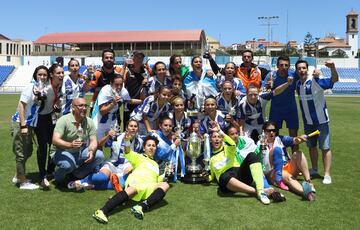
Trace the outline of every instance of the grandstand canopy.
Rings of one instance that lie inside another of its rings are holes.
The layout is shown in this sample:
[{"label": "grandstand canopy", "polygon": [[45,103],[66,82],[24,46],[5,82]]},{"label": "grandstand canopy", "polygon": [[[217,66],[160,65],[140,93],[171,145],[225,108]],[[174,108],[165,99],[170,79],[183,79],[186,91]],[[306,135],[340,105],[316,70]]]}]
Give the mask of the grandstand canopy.
[{"label": "grandstand canopy", "polygon": [[194,54],[201,54],[206,44],[206,38],[204,30],[199,29],[197,30],[154,30],[132,31],[118,31],[96,32],[75,32],[53,33],[46,34],[37,39],[34,43],[35,49],[32,55],[47,55],[60,56],[73,55],[99,56],[104,48],[111,48],[115,50],[118,55],[122,55],[126,54],[127,50],[143,50],[147,55],[156,56],[166,56],[174,54],[180,54],[192,56]]},{"label": "grandstand canopy", "polygon": [[204,31],[199,29],[200,30],[155,30],[133,31],[118,31],[96,32],[75,32],[53,33],[46,34],[37,39],[34,43],[37,44],[52,44],[75,43],[77,44],[82,43],[115,43],[138,42],[166,42],[199,41],[205,38]]}]

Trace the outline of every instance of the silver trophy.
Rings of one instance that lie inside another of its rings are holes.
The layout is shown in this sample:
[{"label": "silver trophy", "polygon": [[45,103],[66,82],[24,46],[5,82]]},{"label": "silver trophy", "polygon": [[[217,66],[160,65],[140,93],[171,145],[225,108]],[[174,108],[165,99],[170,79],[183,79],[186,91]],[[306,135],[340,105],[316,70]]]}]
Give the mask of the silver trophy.
[{"label": "silver trophy", "polygon": [[196,160],[202,153],[201,150],[201,140],[197,134],[197,133],[193,131],[190,135],[187,145],[187,154],[191,159],[191,164],[186,166],[186,174],[183,180],[186,183],[204,183],[205,179],[200,175],[203,170],[200,164],[197,163]]},{"label": "silver trophy", "polygon": [[40,80],[35,83],[34,91],[33,92],[35,96],[35,100],[36,104],[41,105],[41,102],[46,100],[47,97],[45,92],[45,88],[46,86],[44,82]]},{"label": "silver trophy", "polygon": [[115,131],[115,135],[111,138],[114,140],[117,140],[117,138],[119,135],[121,131],[121,128],[117,122],[116,122],[112,125],[111,129]]},{"label": "silver trophy", "polygon": [[236,113],[235,106],[232,106],[229,110],[229,115],[233,116],[232,117],[236,115]]},{"label": "silver trophy", "polygon": [[[169,179],[174,176],[174,173],[176,173],[175,164],[177,163],[172,161],[174,160],[171,160],[165,163],[165,176]],[[182,133],[183,129],[183,128],[180,123],[178,123],[175,128],[175,133],[178,138],[180,138],[180,141],[183,137]],[[179,159],[175,158],[175,162],[176,161]],[[181,143],[180,146],[177,148],[181,148]]]},{"label": "silver trophy", "polygon": [[209,134],[205,133],[204,136],[204,148],[203,152],[204,156],[204,170],[208,172],[210,171],[210,164],[209,166],[211,153],[210,150],[211,152],[210,145],[210,138]]},{"label": "silver trophy", "polygon": [[266,142],[266,136],[264,131],[263,129],[262,134],[259,135],[259,144],[260,144],[259,146],[261,155],[261,159],[262,163],[263,171],[265,171],[265,165],[269,165],[267,164],[266,164],[268,160],[269,159],[265,159],[267,149]]}]

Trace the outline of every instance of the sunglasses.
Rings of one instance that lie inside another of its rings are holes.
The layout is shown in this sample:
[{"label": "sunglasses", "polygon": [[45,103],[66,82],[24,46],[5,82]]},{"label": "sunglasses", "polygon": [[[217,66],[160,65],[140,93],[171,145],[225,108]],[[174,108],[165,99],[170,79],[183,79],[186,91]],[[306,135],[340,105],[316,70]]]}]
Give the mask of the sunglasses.
[{"label": "sunglasses", "polygon": [[276,130],[277,129],[265,129],[265,132],[270,132],[268,133],[273,132],[274,132],[275,134]]}]

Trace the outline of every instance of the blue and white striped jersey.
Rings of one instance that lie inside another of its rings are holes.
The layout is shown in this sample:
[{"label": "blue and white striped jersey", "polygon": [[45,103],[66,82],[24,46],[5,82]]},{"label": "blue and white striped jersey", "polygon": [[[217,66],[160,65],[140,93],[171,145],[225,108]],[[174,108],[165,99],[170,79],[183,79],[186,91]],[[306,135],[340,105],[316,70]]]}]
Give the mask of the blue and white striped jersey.
[{"label": "blue and white striped jersey", "polygon": [[163,83],[158,80],[156,75],[151,77],[150,77],[148,82],[146,95],[152,95],[158,92],[159,90],[162,86],[166,86],[170,88],[172,87],[172,83],[171,78],[170,76],[166,76]]},{"label": "blue and white striped jersey", "polygon": [[231,110],[234,110],[235,114],[233,117],[235,120],[239,119],[236,112],[237,111],[239,110],[240,101],[241,101],[240,97],[236,97],[234,98],[230,101],[228,101],[224,98],[223,93],[221,93],[216,97],[217,105],[217,109],[221,111],[224,115],[229,114]]},{"label": "blue and white striped jersey", "polygon": [[299,96],[300,106],[304,123],[310,125],[316,125],[325,123],[329,122],[329,117],[327,109],[326,102],[324,96],[324,90],[332,88],[334,84],[331,78],[323,78],[325,77],[318,78],[314,78],[310,75],[307,80],[303,84],[301,81],[297,81],[296,90]]},{"label": "blue and white striped jersey", "polygon": [[[206,116],[201,120],[200,125],[200,133],[202,134],[206,133],[210,133],[211,124],[209,123],[212,121],[209,116]],[[219,125],[222,130],[223,130],[226,128],[227,124],[225,120],[225,116],[221,111],[217,110],[216,113],[215,120]]]},{"label": "blue and white striped jersey", "polygon": [[65,75],[63,81],[61,92],[62,97],[60,99],[62,109],[61,111],[61,115],[64,115],[71,112],[71,106],[73,99],[78,98],[83,98],[85,94],[83,87],[84,80],[83,79],[79,77],[76,82],[73,81],[69,75]]},{"label": "blue and white striped jersey", "polygon": [[241,120],[245,120],[245,123],[253,126],[260,125],[264,124],[265,120],[265,110],[267,102],[273,97],[273,93],[272,92],[268,93],[261,93],[259,96],[257,103],[255,105],[251,105],[248,101],[246,96],[241,100],[239,108],[239,115]]},{"label": "blue and white striped jersey", "polygon": [[[119,104],[115,105],[107,114],[103,115],[101,115],[100,111],[100,107],[112,103],[115,96],[112,88],[111,85],[105,85],[100,91],[93,109],[92,118],[94,122],[96,129],[99,123],[104,124],[108,122],[108,121],[112,121],[116,119],[119,108]],[[120,107],[122,103],[130,101],[131,99],[127,90],[123,87],[119,93],[120,98],[121,96],[121,100]]]},{"label": "blue and white striped jersey", "polygon": [[[242,83],[240,79],[236,78],[235,77],[232,81],[234,90],[237,90],[241,92],[241,94],[246,94],[246,90]],[[220,81],[216,84],[219,84],[217,85],[221,87],[218,89],[221,90],[223,85],[225,81],[225,76],[221,76]]]},{"label": "blue and white striped jersey", "polygon": [[170,111],[171,105],[168,103],[164,104],[161,108],[158,104],[157,100],[154,95],[151,95],[146,98],[145,99],[142,104],[137,106],[131,114],[130,117],[138,121],[139,122],[143,122],[143,114],[145,114],[150,122],[156,122],[160,115],[168,113]]},{"label": "blue and white striped jersey", "polygon": [[[111,154],[109,160],[112,163],[116,166],[123,164],[127,161],[124,154],[125,149],[125,145],[124,140],[125,133],[121,133],[114,142],[111,138],[107,141],[105,146],[107,147],[111,146]],[[136,135],[133,140],[129,141],[132,142],[130,146],[132,151],[139,153],[139,154],[144,152],[143,149],[143,139]]]},{"label": "blue and white striped jersey", "polygon": [[[25,121],[27,126],[35,127],[37,126],[38,116],[38,112],[40,107],[41,106],[37,104],[35,100],[35,96],[33,92],[35,82],[31,82],[22,92],[20,97],[20,101],[25,103],[26,104],[24,114]],[[17,107],[17,112],[12,116],[12,120],[15,122],[20,122],[18,109]]]}]

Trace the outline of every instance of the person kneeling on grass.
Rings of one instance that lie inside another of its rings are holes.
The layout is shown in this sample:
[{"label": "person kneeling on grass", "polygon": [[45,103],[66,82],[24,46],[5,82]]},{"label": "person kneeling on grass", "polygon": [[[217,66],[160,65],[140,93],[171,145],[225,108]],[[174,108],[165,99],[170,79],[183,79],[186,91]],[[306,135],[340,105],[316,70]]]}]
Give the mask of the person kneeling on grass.
[{"label": "person kneeling on grass", "polygon": [[[212,156],[210,160],[210,168],[211,174],[208,179],[210,181],[214,179],[218,181],[220,191],[227,193],[232,192],[242,192],[257,196],[260,201],[264,204],[270,204],[270,200],[264,190],[264,181],[261,163],[255,153],[249,153],[240,166],[236,156],[236,145],[233,139],[224,133],[215,121],[212,125],[212,132],[210,137],[212,146]],[[251,185],[254,180],[256,188],[252,187]]]},{"label": "person kneeling on grass", "polygon": [[131,135],[126,131],[125,138],[125,156],[133,166],[133,172],[128,177],[125,183],[125,190],[116,194],[100,209],[95,211],[93,216],[99,223],[108,223],[108,216],[111,211],[129,199],[136,201],[144,200],[139,205],[132,206],[131,211],[137,219],[143,219],[144,215],[143,211],[150,209],[155,204],[162,200],[170,187],[168,183],[163,181],[164,177],[159,175],[159,166],[153,159],[157,147],[158,141],[155,137],[149,136],[146,137],[144,143],[144,155],[137,154],[137,153],[130,150],[130,143]]}]

